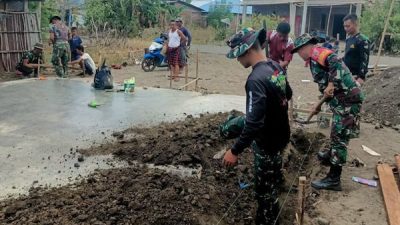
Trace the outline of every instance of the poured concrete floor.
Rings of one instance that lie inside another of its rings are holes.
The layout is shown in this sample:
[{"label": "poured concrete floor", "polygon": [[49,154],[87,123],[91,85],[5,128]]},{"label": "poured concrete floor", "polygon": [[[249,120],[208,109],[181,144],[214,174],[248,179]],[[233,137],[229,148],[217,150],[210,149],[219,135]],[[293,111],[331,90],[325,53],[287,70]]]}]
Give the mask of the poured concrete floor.
[{"label": "poured concrete floor", "polygon": [[[70,154],[71,150],[75,152],[77,146],[83,148],[104,142],[113,131],[119,131],[134,126],[142,126],[154,125],[163,121],[170,121],[184,118],[188,114],[212,113],[229,111],[233,109],[244,111],[245,105],[245,98],[241,96],[213,95],[202,95],[198,93],[149,88],[145,90],[137,87],[135,94],[128,94],[121,92],[114,92],[96,91],[88,84],[78,80],[40,80],[28,80],[0,83],[0,199],[17,194],[25,194],[31,186],[48,185],[54,186],[65,184],[88,174],[97,168],[109,168],[111,164],[125,166],[122,162],[114,162],[111,156],[97,156],[88,158],[77,168],[73,167],[77,161],[76,156]],[[87,104],[94,99],[102,105],[97,108],[90,108]]]}]

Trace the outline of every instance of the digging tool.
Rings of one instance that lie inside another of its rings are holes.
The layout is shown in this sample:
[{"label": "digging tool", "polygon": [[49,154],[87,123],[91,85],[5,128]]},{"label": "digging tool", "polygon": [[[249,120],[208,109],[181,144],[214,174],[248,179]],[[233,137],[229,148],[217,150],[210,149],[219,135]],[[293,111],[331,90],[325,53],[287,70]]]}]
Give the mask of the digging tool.
[{"label": "digging tool", "polygon": [[[311,120],[313,116],[318,114],[321,111],[317,111],[319,112],[313,110],[309,115],[307,119],[304,124],[306,124],[310,123]],[[315,107],[316,109],[321,108],[321,107],[325,102],[327,99],[328,98],[324,96],[318,103],[316,107]]]}]

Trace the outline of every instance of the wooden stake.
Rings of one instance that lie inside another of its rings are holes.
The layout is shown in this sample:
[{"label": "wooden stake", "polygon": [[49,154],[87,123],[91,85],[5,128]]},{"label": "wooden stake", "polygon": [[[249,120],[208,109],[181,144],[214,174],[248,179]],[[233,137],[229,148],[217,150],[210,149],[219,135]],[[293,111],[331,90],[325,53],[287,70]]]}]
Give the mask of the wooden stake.
[{"label": "wooden stake", "polygon": [[380,42],[380,43],[378,51],[377,59],[375,64],[374,69],[377,69],[379,62],[382,49],[385,35],[386,35],[387,28],[390,21],[390,19],[394,6],[395,0],[392,0],[387,17],[386,19],[384,28]]},{"label": "wooden stake", "polygon": [[327,22],[326,30],[326,34],[329,34],[329,29],[331,16],[333,7],[332,4],[330,7],[329,14]]},{"label": "wooden stake", "polygon": [[300,177],[299,178],[298,197],[298,208],[296,218],[297,218],[297,222],[299,225],[303,225],[304,216],[305,200],[305,193],[306,177],[302,176]]},{"label": "wooden stake", "polygon": [[[185,67],[185,85],[188,83],[188,64],[186,64]],[[186,85],[185,88],[186,92],[188,89]]]},{"label": "wooden stake", "polygon": [[182,90],[184,87],[186,91],[187,89],[187,87],[192,84],[198,81],[200,79],[198,78],[197,78],[193,80],[178,88],[178,90]]},{"label": "wooden stake", "polygon": [[398,172],[399,178],[400,176],[400,154],[396,154],[395,156],[396,164]]},{"label": "wooden stake", "polygon": [[198,90],[198,81],[199,65],[199,51],[197,48],[196,55],[196,76],[195,89],[196,93]]},{"label": "wooden stake", "polygon": [[400,193],[396,183],[394,175],[391,167],[387,164],[378,164],[377,169],[382,191],[385,204],[387,213],[389,225],[400,225]]}]

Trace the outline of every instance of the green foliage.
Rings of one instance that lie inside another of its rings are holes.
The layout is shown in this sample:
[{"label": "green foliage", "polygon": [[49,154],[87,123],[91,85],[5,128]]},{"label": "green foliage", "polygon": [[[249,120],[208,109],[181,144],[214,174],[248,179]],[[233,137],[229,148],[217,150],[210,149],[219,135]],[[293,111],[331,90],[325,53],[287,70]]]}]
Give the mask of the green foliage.
[{"label": "green foliage", "polygon": [[86,0],[85,6],[86,8],[86,25],[92,28],[96,28],[101,31],[108,29],[115,29],[119,34],[137,36],[146,28],[153,28],[157,26],[161,27],[170,19],[178,17],[181,13],[183,9],[169,4],[162,0]]},{"label": "green foliage", "polygon": [[263,22],[265,19],[267,26],[267,28],[268,30],[272,30],[276,29],[277,26],[280,21],[280,18],[277,16],[269,16],[258,14],[257,15],[253,15],[251,19],[246,21],[242,28],[250,27],[254,29],[259,29],[263,28]]},{"label": "green foliage", "polygon": [[211,9],[207,18],[207,24],[215,29],[216,29],[216,33],[215,40],[220,41],[226,39],[226,38],[229,33],[229,25],[221,21],[225,20],[226,22],[231,21],[232,21],[234,15],[230,12],[230,8],[227,6],[216,6]]},{"label": "green foliage", "polygon": [[[361,18],[361,32],[369,37],[371,41],[378,45],[383,31],[385,22],[390,6],[391,0],[384,0],[382,1],[377,1],[370,5],[366,6]],[[397,1],[394,6],[387,32],[392,34],[393,40],[393,50],[400,51],[400,2]]]}]

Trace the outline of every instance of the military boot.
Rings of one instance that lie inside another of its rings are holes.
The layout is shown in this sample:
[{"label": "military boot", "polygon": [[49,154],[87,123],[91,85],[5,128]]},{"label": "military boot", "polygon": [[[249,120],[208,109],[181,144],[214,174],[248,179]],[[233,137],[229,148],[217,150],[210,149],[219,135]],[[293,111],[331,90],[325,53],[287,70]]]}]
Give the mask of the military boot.
[{"label": "military boot", "polygon": [[329,172],[325,178],[311,182],[311,186],[316,189],[323,189],[327,190],[340,191],[342,190],[340,176],[341,178],[342,168],[341,166],[336,166],[332,165]]}]

